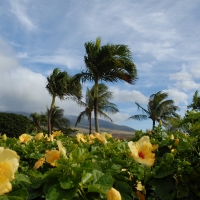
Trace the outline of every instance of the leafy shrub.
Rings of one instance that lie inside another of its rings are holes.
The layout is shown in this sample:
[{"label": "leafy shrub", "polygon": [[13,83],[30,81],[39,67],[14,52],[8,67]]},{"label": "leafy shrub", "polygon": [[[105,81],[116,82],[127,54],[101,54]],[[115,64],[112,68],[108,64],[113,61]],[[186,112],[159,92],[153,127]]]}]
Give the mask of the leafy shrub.
[{"label": "leafy shrub", "polygon": [[17,137],[23,133],[25,133],[30,123],[30,119],[28,117],[21,115],[12,113],[8,113],[2,112],[0,114],[0,133],[3,134],[5,133],[7,136],[12,137]]}]

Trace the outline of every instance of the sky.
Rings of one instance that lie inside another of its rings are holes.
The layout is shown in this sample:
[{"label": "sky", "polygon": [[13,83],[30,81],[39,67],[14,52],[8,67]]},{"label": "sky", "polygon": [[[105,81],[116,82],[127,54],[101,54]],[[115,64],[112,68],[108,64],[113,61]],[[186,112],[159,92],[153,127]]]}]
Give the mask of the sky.
[{"label": "sky", "polygon": [[[45,87],[47,83],[47,77],[52,73],[54,68],[58,68],[62,71],[67,71],[71,76],[85,69],[84,59],[86,42],[95,41],[97,37],[101,38],[102,46],[108,43],[115,44],[126,44],[132,52],[132,59],[137,68],[138,79],[133,86],[124,82],[107,83],[109,90],[113,92],[113,101],[118,107],[119,113],[110,116],[115,124],[128,126],[138,130],[152,129],[152,120],[143,121],[127,120],[130,116],[143,113],[136,107],[135,102],[146,108],[150,96],[158,91],[167,92],[169,96],[180,109],[179,114],[183,116],[192,99],[194,92],[200,89],[200,0],[169,0],[165,1],[155,0],[122,0],[55,0],[8,0],[0,2],[0,111],[31,112],[45,112],[51,101],[51,97]],[[65,115],[77,115],[85,109],[79,106],[74,102],[69,100],[61,101],[56,98],[56,105],[65,110]],[[83,102],[86,88],[92,88],[93,82],[85,82],[83,86]]]}]

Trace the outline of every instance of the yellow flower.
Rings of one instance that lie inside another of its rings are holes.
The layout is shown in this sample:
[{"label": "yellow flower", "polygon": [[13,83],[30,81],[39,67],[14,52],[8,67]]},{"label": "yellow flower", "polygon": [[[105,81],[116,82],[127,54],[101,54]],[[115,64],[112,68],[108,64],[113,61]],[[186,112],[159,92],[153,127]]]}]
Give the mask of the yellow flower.
[{"label": "yellow flower", "polygon": [[61,131],[52,131],[53,138],[54,137],[59,136],[61,133]]},{"label": "yellow flower", "polygon": [[87,141],[83,138],[85,137],[83,133],[77,133],[76,136],[78,143],[82,142],[81,141],[85,143]]},{"label": "yellow flower", "polygon": [[106,195],[107,199],[108,200],[121,200],[122,198],[121,197],[121,193],[120,195],[119,191],[114,188],[111,188],[107,193]]},{"label": "yellow flower", "polygon": [[36,142],[37,141],[41,140],[44,136],[43,137],[43,133],[38,133],[35,137]]},{"label": "yellow flower", "polygon": [[33,168],[36,169],[37,169],[42,166],[45,161],[45,158],[40,158],[35,164]]},{"label": "yellow flower", "polygon": [[61,155],[64,157],[66,157],[66,150],[63,146],[61,141],[59,140],[58,139],[57,143],[60,154]]},{"label": "yellow flower", "polygon": [[21,142],[26,144],[28,142],[32,139],[32,136],[28,134],[21,134],[23,135],[19,136],[19,138]]},{"label": "yellow flower", "polygon": [[10,182],[11,181],[14,179],[14,175],[17,170],[19,166],[19,159],[20,159],[16,152],[12,150],[8,149],[4,149],[3,147],[0,147],[0,195],[10,192],[12,190],[12,186]]},{"label": "yellow flower", "polygon": [[100,142],[107,143],[107,141],[104,134],[100,134],[94,131],[94,134],[95,136]]},{"label": "yellow flower", "polygon": [[141,181],[137,181],[137,184],[136,189],[139,191],[143,191],[145,187],[142,185]]},{"label": "yellow flower", "polygon": [[112,138],[112,134],[108,134],[107,132],[106,137],[108,138]]},{"label": "yellow flower", "polygon": [[158,148],[158,145],[154,145],[153,147],[149,140],[149,136],[144,136],[137,142],[131,142],[133,141],[128,142],[128,145],[132,153],[131,152],[131,156],[135,159],[134,160],[147,166],[150,167],[154,164],[155,158],[155,154],[151,152]]},{"label": "yellow flower", "polygon": [[49,150],[51,151],[47,151],[45,155],[46,161],[48,163],[52,165],[53,166],[55,166],[55,163],[54,162],[59,159],[60,159],[60,152],[57,150]]},{"label": "yellow flower", "polygon": [[168,137],[172,140],[174,140],[174,135],[172,134]]},{"label": "yellow flower", "polygon": [[3,140],[5,141],[7,138],[6,134],[3,134],[2,137]]}]

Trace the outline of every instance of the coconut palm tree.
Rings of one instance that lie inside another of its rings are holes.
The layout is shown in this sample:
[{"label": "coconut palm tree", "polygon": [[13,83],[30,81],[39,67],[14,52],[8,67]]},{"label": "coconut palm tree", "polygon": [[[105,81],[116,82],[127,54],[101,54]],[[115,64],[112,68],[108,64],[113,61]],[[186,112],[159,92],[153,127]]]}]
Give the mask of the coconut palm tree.
[{"label": "coconut palm tree", "polygon": [[[113,92],[108,91],[108,87],[104,84],[99,84],[98,93],[98,103],[97,107],[98,115],[105,118],[109,119],[111,122],[112,120],[105,112],[113,114],[119,111],[114,103],[109,102],[109,100],[113,98],[112,93]],[[87,89],[85,100],[85,102],[81,101],[78,104],[85,107],[85,110],[80,113],[77,119],[75,126],[77,126],[84,117],[87,117],[89,122],[89,134],[93,133],[92,132],[92,113],[94,110],[94,87],[91,89]]]},{"label": "coconut palm tree", "polygon": [[65,71],[61,72],[58,67],[53,70],[53,73],[48,77],[47,78],[47,83],[46,88],[51,96],[52,96],[52,100],[49,112],[48,119],[48,133],[50,136],[51,132],[51,119],[52,111],[55,106],[55,101],[57,96],[60,100],[62,100],[72,97],[76,98],[80,98],[81,96],[81,86],[80,82],[76,80],[72,77]]},{"label": "coconut palm tree", "polygon": [[[52,108],[51,121],[51,128],[52,132],[56,127],[57,130],[61,130],[62,131],[69,127],[70,127],[70,120],[65,117],[64,116],[64,110],[59,108],[58,106],[54,106],[53,110]],[[50,109],[47,106],[46,116],[49,116]]]},{"label": "coconut palm tree", "polygon": [[174,105],[174,101],[172,100],[166,100],[166,99],[168,96],[168,94],[160,91],[156,93],[151,95],[148,102],[147,109],[143,108],[140,104],[136,102],[135,104],[138,106],[138,109],[141,109],[144,114],[136,115],[134,115],[128,118],[128,119],[141,120],[145,120],[149,118],[152,120],[153,124],[153,128],[154,130],[156,120],[158,122],[161,120],[164,124],[166,119],[167,121],[171,116],[175,117],[179,117],[179,115],[175,112],[179,110],[179,108],[178,107]]},{"label": "coconut palm tree", "polygon": [[99,132],[98,131],[98,120],[97,116],[98,112],[98,89],[99,81],[111,82],[124,81],[132,85],[137,79],[137,72],[136,67],[132,60],[132,55],[130,50],[128,46],[119,44],[115,45],[111,44],[108,44],[101,46],[101,39],[98,37],[95,42],[89,42],[85,43],[86,54],[84,57],[85,64],[87,69],[76,75],[75,77],[83,82],[90,81],[94,82],[94,109],[95,127],[95,131]]}]

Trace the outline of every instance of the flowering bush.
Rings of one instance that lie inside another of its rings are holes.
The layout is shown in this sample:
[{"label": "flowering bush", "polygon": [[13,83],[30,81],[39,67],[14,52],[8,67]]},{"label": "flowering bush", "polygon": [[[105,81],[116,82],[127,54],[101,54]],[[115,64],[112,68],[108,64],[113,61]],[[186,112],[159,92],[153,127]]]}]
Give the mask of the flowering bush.
[{"label": "flowering bush", "polygon": [[[86,135],[79,133],[74,137],[65,136],[60,132],[56,132],[49,136],[45,136],[41,133],[35,135],[23,134],[18,138],[11,138],[2,136],[0,142],[0,186],[1,194],[0,199],[15,199],[19,200],[30,199],[41,199],[58,200],[63,199],[79,200],[77,199],[90,200],[94,199],[131,200],[133,199],[150,200],[196,199],[200,198],[200,140],[198,136],[192,137],[180,132],[176,132],[168,134],[161,129],[161,127],[157,127],[153,133],[145,133],[137,131],[134,138],[130,141],[123,139],[113,138],[111,134],[103,133],[95,133],[91,135]],[[4,151],[12,153],[11,155],[3,154]]]}]

